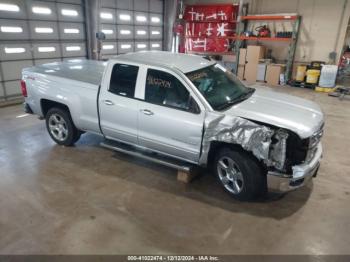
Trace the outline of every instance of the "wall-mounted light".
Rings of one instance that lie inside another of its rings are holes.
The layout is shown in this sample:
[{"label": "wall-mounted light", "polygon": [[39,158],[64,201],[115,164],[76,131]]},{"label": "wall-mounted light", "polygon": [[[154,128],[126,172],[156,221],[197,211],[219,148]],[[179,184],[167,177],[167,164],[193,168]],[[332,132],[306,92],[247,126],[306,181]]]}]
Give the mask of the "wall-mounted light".
[{"label": "wall-mounted light", "polygon": [[126,21],[130,21],[131,20],[131,16],[127,14],[120,14],[119,17],[120,20]]},{"label": "wall-mounted light", "polygon": [[69,34],[77,34],[81,31],[79,29],[71,28],[65,28],[64,31],[64,33]]},{"label": "wall-mounted light", "polygon": [[103,45],[102,48],[104,50],[109,50],[114,49],[114,45]]},{"label": "wall-mounted light", "polygon": [[32,8],[32,12],[38,14],[48,15],[52,13],[51,9],[46,7],[43,7],[35,6],[33,7]]},{"label": "wall-mounted light", "polygon": [[62,9],[61,12],[62,15],[67,16],[78,16],[78,12],[76,10],[68,9]]},{"label": "wall-mounted light", "polygon": [[11,54],[18,53],[23,53],[25,52],[25,48],[20,47],[14,48],[5,47],[5,49],[4,47],[5,53]]},{"label": "wall-mounted light", "polygon": [[0,3],[0,11],[16,12],[19,12],[20,9],[19,6],[12,4],[10,4]]},{"label": "wall-mounted light", "polygon": [[53,52],[57,49],[54,47],[38,47],[38,51],[41,52]]},{"label": "wall-mounted light", "polygon": [[147,17],[142,15],[137,15],[136,17],[136,21],[141,22],[146,22],[147,21]]},{"label": "wall-mounted light", "polygon": [[111,13],[101,12],[100,15],[101,18],[104,19],[109,19],[109,20],[113,19],[113,15]]},{"label": "wall-mounted light", "polygon": [[79,46],[67,46],[66,49],[66,51],[80,51],[81,49],[81,47]]},{"label": "wall-mounted light", "polygon": [[5,26],[1,26],[0,29],[1,32],[8,33],[19,33],[23,32],[23,29],[21,27]]}]

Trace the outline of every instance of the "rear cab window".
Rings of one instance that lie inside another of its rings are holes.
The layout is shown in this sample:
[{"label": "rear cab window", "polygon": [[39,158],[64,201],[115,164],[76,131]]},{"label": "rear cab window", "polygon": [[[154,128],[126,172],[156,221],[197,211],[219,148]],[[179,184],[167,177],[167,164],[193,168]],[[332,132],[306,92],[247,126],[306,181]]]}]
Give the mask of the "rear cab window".
[{"label": "rear cab window", "polygon": [[137,78],[138,75],[139,67],[137,66],[125,64],[116,64],[113,66],[110,83],[108,91],[114,94],[126,97],[133,98],[134,98]]}]

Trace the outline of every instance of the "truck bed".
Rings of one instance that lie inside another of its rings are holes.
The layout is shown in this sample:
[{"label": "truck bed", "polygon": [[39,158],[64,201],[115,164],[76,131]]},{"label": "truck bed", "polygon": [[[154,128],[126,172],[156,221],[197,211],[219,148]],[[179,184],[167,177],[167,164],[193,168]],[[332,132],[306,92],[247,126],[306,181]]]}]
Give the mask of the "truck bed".
[{"label": "truck bed", "polygon": [[54,76],[77,81],[83,82],[95,85],[99,85],[101,82],[103,73],[106,66],[106,62],[97,61],[93,60],[75,59],[70,61],[61,62],[57,62],[40,65],[33,67],[24,69],[23,72],[30,72]]}]

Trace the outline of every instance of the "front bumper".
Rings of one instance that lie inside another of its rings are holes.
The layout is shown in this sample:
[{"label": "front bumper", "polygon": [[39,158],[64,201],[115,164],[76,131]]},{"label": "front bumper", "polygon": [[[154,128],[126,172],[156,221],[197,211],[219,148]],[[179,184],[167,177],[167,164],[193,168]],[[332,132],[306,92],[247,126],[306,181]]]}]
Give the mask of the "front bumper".
[{"label": "front bumper", "polygon": [[294,190],[303,186],[311,180],[313,176],[316,176],[318,169],[320,165],[320,161],[322,157],[322,146],[320,142],[317,146],[317,150],[313,158],[309,163],[305,163],[297,166],[292,166],[293,174],[291,175],[285,174],[277,172],[271,172],[273,171],[268,172],[267,177],[267,184],[269,192],[286,192]]}]

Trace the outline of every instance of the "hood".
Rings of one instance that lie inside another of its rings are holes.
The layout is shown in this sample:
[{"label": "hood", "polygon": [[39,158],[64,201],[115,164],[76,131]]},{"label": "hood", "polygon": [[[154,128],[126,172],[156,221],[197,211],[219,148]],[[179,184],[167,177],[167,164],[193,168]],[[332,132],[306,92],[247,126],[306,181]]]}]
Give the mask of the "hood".
[{"label": "hood", "polygon": [[230,108],[225,113],[260,122],[287,129],[292,131],[299,135],[302,139],[310,137],[313,134],[320,128],[324,121],[324,116],[319,106],[315,103],[311,101],[293,96],[266,90],[256,89],[253,95],[248,99]]}]

